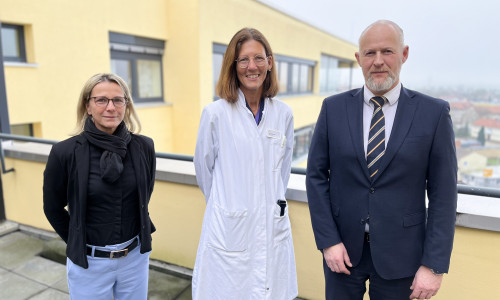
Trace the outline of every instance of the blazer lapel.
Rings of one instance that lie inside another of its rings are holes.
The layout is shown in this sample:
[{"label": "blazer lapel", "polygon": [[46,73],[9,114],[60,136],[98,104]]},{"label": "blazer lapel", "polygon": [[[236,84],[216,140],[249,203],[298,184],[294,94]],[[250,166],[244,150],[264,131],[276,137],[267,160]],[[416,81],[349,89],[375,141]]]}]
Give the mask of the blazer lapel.
[{"label": "blazer lapel", "polygon": [[[79,208],[84,210],[82,211],[86,211],[87,189],[88,185],[89,167],[90,156],[89,147],[88,143],[84,137],[80,135],[75,148],[75,152],[76,168],[79,191],[78,190]],[[84,222],[84,220],[81,221]]]},{"label": "blazer lapel", "polygon": [[132,135],[132,139],[129,145],[128,154],[129,156],[131,151],[134,155],[131,155],[131,158],[135,173],[136,173],[136,177],[138,189],[138,194],[140,203],[143,204],[147,196],[144,191],[147,191],[147,188],[141,188],[143,187],[147,187],[146,178],[147,174],[145,170],[146,170],[144,162],[146,161],[142,147],[140,143],[136,139],[134,135]]},{"label": "blazer lapel", "polygon": [[414,94],[410,91],[402,87],[400,96],[398,101],[398,105],[392,130],[386,150],[386,151],[381,160],[378,172],[373,179],[374,182],[380,177],[396,154],[401,146],[409,130],[418,104],[413,100]]},{"label": "blazer lapel", "polygon": [[346,104],[347,116],[351,138],[356,154],[362,170],[368,180],[370,180],[370,178],[366,160],[364,151],[363,134],[363,95],[363,87],[356,92],[351,94],[353,98],[347,99]]}]

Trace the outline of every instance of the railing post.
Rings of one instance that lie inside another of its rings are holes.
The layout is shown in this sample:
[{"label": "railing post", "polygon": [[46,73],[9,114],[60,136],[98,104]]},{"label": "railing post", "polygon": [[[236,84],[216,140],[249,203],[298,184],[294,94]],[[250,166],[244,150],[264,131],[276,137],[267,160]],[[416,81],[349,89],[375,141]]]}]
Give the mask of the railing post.
[{"label": "railing post", "polygon": [[[6,88],[5,79],[4,69],[3,56],[2,44],[1,29],[0,31],[0,133],[10,133],[10,126],[8,109],[7,100]],[[0,19],[0,29],[2,23]]]},{"label": "railing post", "polygon": [[14,171],[14,168],[6,169],[5,161],[5,157],[3,149],[3,141],[1,137],[0,140],[0,160],[1,164],[2,174],[5,174]]},{"label": "railing post", "polygon": [[[8,115],[7,100],[6,95],[5,78],[4,74],[3,53],[2,49],[1,26],[1,19],[0,21],[0,132],[6,133],[10,133],[10,127]],[[0,222],[6,220],[3,193],[3,185],[1,175],[0,177]],[[3,160],[4,158],[3,153],[3,149],[0,149],[2,152],[1,160],[2,158],[2,169],[4,169],[4,164]],[[0,138],[0,148],[2,142]]]},{"label": "railing post", "polygon": [[0,175],[0,223],[6,220],[5,208],[4,204],[3,189],[3,185],[2,178]]}]

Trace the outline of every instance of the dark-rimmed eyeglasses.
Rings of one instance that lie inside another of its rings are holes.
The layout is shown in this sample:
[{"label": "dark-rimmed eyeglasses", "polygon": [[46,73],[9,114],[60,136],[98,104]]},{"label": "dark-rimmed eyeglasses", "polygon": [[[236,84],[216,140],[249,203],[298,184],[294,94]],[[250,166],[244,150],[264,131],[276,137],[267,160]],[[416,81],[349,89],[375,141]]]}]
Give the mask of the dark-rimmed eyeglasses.
[{"label": "dark-rimmed eyeglasses", "polygon": [[256,55],[256,56],[252,58],[250,57],[241,57],[235,60],[235,61],[240,68],[247,68],[251,60],[253,60],[255,64],[256,65],[260,67],[265,66],[267,62],[267,57],[269,56],[265,57],[260,55]]},{"label": "dark-rimmed eyeglasses", "polygon": [[106,107],[109,103],[109,101],[112,101],[115,107],[120,108],[121,108],[127,105],[128,101],[126,97],[115,97],[111,99],[103,96],[97,96],[95,97],[89,97],[88,100],[93,100],[96,106],[101,107]]}]

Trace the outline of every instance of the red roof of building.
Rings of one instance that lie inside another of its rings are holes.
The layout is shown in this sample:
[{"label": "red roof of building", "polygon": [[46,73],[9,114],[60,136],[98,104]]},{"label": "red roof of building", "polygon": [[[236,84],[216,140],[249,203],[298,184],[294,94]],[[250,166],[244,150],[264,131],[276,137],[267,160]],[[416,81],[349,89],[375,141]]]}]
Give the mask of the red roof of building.
[{"label": "red roof of building", "polygon": [[500,106],[489,106],[488,109],[488,111],[492,113],[493,114],[500,114]]},{"label": "red roof of building", "polygon": [[500,129],[500,120],[491,119],[487,119],[483,118],[484,119],[479,119],[475,122],[474,123],[475,126],[483,126],[486,128],[495,128]]},{"label": "red roof of building", "polygon": [[500,114],[500,106],[498,105],[493,106],[487,105],[489,106],[476,105],[475,108],[477,112],[485,114]]},{"label": "red roof of building", "polygon": [[464,110],[469,108],[472,107],[472,103],[468,102],[450,102],[450,108],[453,110]]}]

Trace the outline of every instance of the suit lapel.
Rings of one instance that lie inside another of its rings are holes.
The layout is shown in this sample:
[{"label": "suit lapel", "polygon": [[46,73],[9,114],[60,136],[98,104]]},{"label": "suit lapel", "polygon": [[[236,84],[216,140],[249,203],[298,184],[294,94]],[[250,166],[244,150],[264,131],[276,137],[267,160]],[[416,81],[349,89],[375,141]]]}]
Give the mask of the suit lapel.
[{"label": "suit lapel", "polygon": [[362,170],[368,180],[370,179],[367,165],[364,151],[363,134],[363,98],[364,96],[363,91],[363,87],[355,93],[351,94],[352,98],[349,98],[346,102],[347,117],[348,121],[351,138],[356,154]]},{"label": "suit lapel", "polygon": [[401,146],[409,130],[418,104],[413,100],[414,94],[410,91],[402,87],[394,122],[390,138],[384,155],[381,159],[378,172],[373,179],[374,182],[380,177],[390,163]]}]

